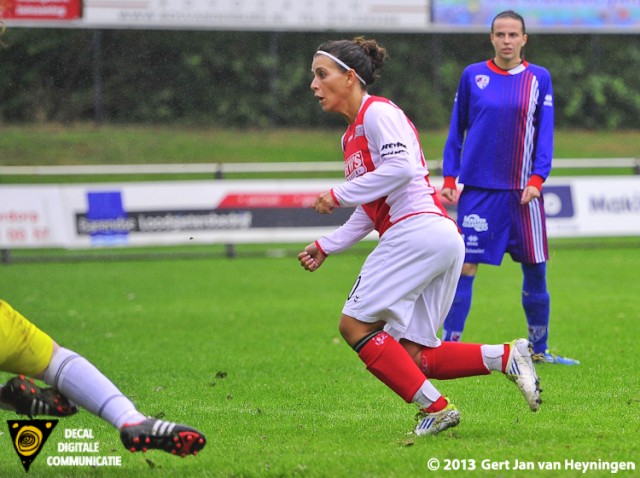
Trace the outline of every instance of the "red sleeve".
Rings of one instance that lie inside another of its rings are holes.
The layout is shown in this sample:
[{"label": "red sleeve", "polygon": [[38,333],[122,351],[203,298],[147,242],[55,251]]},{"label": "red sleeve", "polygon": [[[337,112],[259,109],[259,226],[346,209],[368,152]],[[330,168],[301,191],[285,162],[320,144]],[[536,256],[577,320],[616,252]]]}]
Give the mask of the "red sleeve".
[{"label": "red sleeve", "polygon": [[536,188],[540,191],[542,191],[542,187],[544,180],[544,178],[538,175],[533,174],[530,178],[527,184],[527,186],[532,186]]},{"label": "red sleeve", "polygon": [[444,179],[443,189],[446,188],[455,190],[457,189],[455,177],[451,176],[445,176]]},{"label": "red sleeve", "polygon": [[322,247],[320,246],[319,241],[315,241],[315,244],[318,249],[325,257],[329,255],[324,251]]},{"label": "red sleeve", "polygon": [[331,189],[330,192],[333,199],[336,205],[340,206],[340,202],[335,193],[333,189]]}]

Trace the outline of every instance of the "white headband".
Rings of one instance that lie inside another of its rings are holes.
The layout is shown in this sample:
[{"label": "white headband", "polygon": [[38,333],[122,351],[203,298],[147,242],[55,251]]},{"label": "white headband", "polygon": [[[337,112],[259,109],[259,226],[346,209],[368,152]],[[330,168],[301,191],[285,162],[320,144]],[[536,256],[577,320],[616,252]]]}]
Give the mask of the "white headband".
[{"label": "white headband", "polygon": [[349,70],[353,70],[356,76],[359,80],[364,86],[368,86],[366,82],[354,69],[350,67],[344,62],[338,58],[331,54],[325,51],[319,50],[316,53],[316,55],[319,54],[326,56],[330,58],[338,64],[348,71]]}]

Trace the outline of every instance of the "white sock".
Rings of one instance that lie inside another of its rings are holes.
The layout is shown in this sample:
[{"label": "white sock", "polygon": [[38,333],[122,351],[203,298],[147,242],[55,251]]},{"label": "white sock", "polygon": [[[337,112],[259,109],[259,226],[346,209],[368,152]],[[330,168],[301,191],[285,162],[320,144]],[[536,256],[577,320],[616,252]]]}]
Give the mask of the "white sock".
[{"label": "white sock", "polygon": [[489,370],[494,371],[502,371],[502,358],[504,354],[504,344],[500,344],[498,345],[481,345],[481,350],[482,356],[484,363]]},{"label": "white sock", "polygon": [[437,390],[429,380],[425,380],[425,381],[414,397],[413,400],[414,403],[418,404],[419,408],[424,409],[428,408],[432,403],[436,401],[441,397],[441,393]]},{"label": "white sock", "polygon": [[44,381],[57,389],[70,400],[120,429],[126,423],[136,423],[147,418],[137,410],[134,405],[112,382],[84,357],[70,350],[60,347],[54,351],[48,367],[44,373]]}]

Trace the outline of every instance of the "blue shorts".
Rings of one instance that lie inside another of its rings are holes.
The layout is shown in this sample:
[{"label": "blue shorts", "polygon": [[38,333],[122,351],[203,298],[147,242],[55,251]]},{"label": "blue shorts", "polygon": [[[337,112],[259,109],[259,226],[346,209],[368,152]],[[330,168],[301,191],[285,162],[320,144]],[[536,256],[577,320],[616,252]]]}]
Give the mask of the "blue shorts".
[{"label": "blue shorts", "polygon": [[465,263],[500,265],[505,253],[509,253],[514,261],[527,264],[541,263],[548,261],[548,247],[544,209],[544,204],[542,196],[525,205],[520,204],[521,190],[489,190],[465,186],[460,196],[457,208],[457,221],[463,235],[465,246]]}]

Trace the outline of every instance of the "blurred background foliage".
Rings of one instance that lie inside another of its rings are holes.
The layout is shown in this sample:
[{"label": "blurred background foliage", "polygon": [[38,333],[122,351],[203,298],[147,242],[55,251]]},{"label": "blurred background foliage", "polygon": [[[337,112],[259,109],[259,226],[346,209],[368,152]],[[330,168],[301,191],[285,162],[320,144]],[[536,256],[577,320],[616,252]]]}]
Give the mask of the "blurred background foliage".
[{"label": "blurred background foliage", "polygon": [[[351,38],[360,33],[348,32],[313,33],[280,32],[38,29],[12,28],[5,33],[0,51],[0,123],[56,122],[65,123],[93,121],[114,124],[172,124],[225,127],[268,127],[343,126],[343,118],[322,113],[309,89],[311,58],[317,46],[327,39]],[[525,51],[528,60],[549,69],[553,77],[558,127],[614,130],[640,128],[640,39],[638,35],[537,34],[532,33]],[[371,93],[387,96],[403,108],[419,128],[446,128],[460,75],[466,65],[491,58],[493,51],[487,34],[368,34],[379,41],[389,50],[390,58],[379,81],[370,88]]]}]

